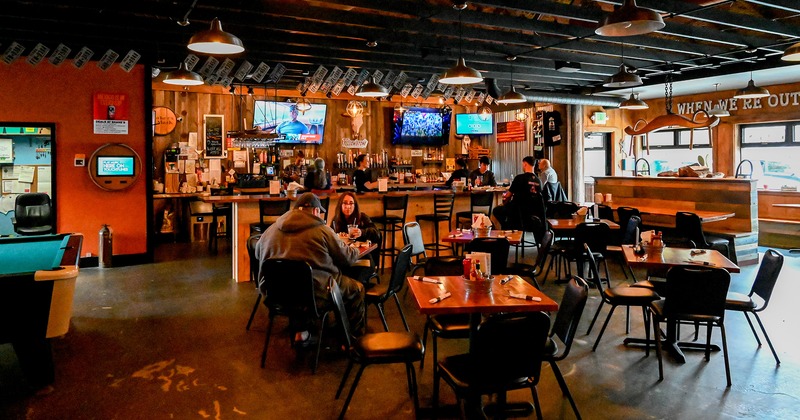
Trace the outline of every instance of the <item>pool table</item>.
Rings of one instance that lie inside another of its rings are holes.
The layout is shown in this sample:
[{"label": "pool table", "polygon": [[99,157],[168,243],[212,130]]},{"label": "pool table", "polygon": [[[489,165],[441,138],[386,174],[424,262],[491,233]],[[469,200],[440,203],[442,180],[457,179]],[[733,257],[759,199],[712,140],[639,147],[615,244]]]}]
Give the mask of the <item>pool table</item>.
[{"label": "pool table", "polygon": [[54,368],[49,338],[60,336],[67,332],[71,315],[75,283],[79,271],[74,260],[62,262],[70,240],[69,234],[0,238],[0,343],[12,343],[26,378],[35,389],[50,385],[54,379]]}]

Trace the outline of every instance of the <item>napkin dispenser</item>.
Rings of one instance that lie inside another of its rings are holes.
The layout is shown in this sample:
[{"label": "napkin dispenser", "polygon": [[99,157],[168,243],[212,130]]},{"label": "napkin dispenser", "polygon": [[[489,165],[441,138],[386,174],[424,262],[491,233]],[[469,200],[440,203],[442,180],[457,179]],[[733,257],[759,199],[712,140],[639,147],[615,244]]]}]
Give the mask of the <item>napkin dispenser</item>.
[{"label": "napkin dispenser", "polygon": [[481,267],[481,270],[486,276],[491,275],[491,254],[482,252],[475,252],[471,253],[466,253],[464,257],[472,261],[472,266],[475,266],[476,263],[480,263]]}]

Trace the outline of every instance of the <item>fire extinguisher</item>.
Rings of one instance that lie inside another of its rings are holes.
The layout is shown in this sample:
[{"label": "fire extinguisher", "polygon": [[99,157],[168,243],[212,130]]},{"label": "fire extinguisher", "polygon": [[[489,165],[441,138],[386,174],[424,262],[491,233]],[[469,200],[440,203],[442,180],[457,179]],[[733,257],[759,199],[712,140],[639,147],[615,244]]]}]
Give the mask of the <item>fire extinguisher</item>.
[{"label": "fire extinguisher", "polygon": [[99,267],[104,268],[111,267],[112,263],[113,237],[111,228],[106,224],[103,225],[99,232]]}]

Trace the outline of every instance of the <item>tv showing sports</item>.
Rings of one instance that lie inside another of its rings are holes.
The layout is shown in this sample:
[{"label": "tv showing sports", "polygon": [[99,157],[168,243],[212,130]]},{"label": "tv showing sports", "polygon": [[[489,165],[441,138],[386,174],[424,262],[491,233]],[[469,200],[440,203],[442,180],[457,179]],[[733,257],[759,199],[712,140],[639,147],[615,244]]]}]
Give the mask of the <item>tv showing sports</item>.
[{"label": "tv showing sports", "polygon": [[254,128],[274,133],[279,135],[274,142],[280,144],[322,144],[327,107],[325,104],[311,104],[311,108],[303,112],[297,108],[297,103],[256,100],[254,104],[254,111],[253,122]]},{"label": "tv showing sports", "polygon": [[404,112],[395,111],[393,119],[392,136],[391,143],[395,145],[414,145],[435,146],[446,145],[449,141],[451,112],[449,110],[444,112],[438,108],[430,108],[412,107]]},{"label": "tv showing sports", "polygon": [[135,162],[133,156],[98,156],[96,168],[97,176],[125,176],[129,177],[135,175]]},{"label": "tv showing sports", "polygon": [[456,114],[456,135],[489,135],[493,133],[494,126],[493,119],[493,114],[483,115],[485,114],[474,114],[463,113],[459,114]]}]

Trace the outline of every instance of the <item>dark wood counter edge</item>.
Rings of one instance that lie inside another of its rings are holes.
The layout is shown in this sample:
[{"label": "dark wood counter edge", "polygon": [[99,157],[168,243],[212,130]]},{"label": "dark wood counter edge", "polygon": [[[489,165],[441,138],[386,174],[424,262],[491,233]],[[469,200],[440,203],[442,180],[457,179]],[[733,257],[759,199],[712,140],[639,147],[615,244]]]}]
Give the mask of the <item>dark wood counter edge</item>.
[{"label": "dark wood counter edge", "polygon": [[[260,194],[252,194],[250,195],[214,196],[207,195],[205,196],[199,196],[199,198],[206,202],[222,203],[233,202],[255,202],[264,199],[278,200],[287,198],[278,195]],[[411,197],[427,197],[437,193],[445,193],[449,190],[442,190],[440,191],[408,191],[381,193],[375,192],[359,193],[355,195],[359,200],[370,199],[379,199],[386,195],[403,195],[407,194]],[[321,196],[327,196],[333,198],[339,198],[339,193],[335,192],[330,194],[322,194]],[[469,197],[470,191],[456,193],[456,196],[460,196]],[[506,191],[505,189],[490,191],[493,193],[502,193]],[[290,197],[289,200],[295,200],[297,197]]]},{"label": "dark wood counter edge", "polygon": [[630,176],[592,176],[592,178],[597,179],[622,180],[636,180],[634,179],[642,180],[673,181],[708,181],[721,182],[744,183],[754,183],[758,181],[756,179],[724,178],[710,178],[688,177],[669,177],[647,176],[632,177]]}]

